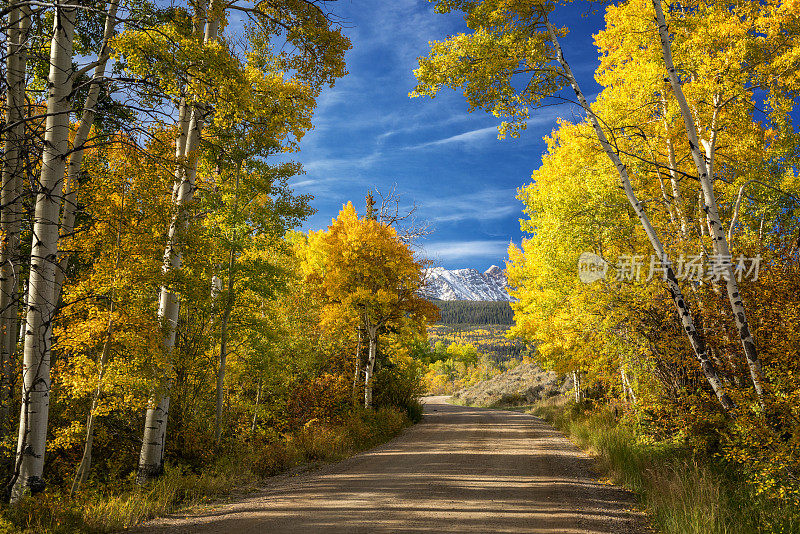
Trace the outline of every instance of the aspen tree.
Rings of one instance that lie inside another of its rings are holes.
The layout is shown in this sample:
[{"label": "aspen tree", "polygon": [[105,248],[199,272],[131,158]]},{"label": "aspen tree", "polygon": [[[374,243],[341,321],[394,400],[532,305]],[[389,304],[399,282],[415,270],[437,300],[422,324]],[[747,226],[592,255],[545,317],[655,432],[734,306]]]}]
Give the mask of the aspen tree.
[{"label": "aspen tree", "polygon": [[[195,101],[190,105],[182,98],[178,121],[181,128],[176,150],[183,149],[176,172],[176,189],[174,193],[175,215],[170,224],[164,256],[163,272],[167,274],[181,269],[182,253],[180,246],[180,233],[186,231],[188,207],[194,197],[200,139],[207,116],[211,111],[205,103]],[[137,480],[141,485],[160,474],[163,469],[163,460],[170,401],[170,378],[166,376],[161,386],[151,400],[145,416],[145,427],[139,461]],[[179,295],[165,284],[160,290],[158,316],[164,330],[162,349],[168,359],[175,347],[176,333],[180,308]],[[199,2],[195,22],[195,38],[201,39],[206,46],[217,40],[219,7],[213,2],[209,11],[207,0]],[[183,147],[183,128],[188,115],[188,129]],[[166,368],[165,372],[168,376],[172,372]]]},{"label": "aspen tree", "polygon": [[319,292],[325,303],[325,314],[337,317],[354,314],[358,319],[355,329],[364,333],[368,352],[364,373],[364,407],[373,408],[373,388],[381,334],[389,324],[398,324],[408,317],[424,320],[436,316],[436,307],[418,295],[424,281],[422,264],[416,261],[408,244],[402,242],[395,229],[378,221],[374,210],[363,218],[359,218],[352,204],[348,202],[326,231],[314,234],[309,239],[309,246],[321,262],[319,266],[307,266],[306,281]]},{"label": "aspen tree", "polygon": [[[111,0],[105,18],[104,29],[101,46],[90,83],[90,87],[84,103],[82,116],[73,141],[73,150],[70,154],[64,190],[64,204],[61,222],[60,235],[62,239],[72,234],[75,228],[75,220],[77,208],[77,194],[79,175],[90,131],[96,117],[99,97],[105,81],[107,63],[110,57],[109,43],[114,33],[117,22],[117,13],[120,0]],[[60,296],[68,261],[68,255],[61,252],[56,277],[55,295],[57,301]]]},{"label": "aspen tree", "polygon": [[617,170],[621,183],[629,202],[634,210],[657,256],[665,267],[665,276],[672,299],[675,304],[678,316],[708,383],[710,384],[720,403],[727,410],[733,409],[733,403],[725,391],[715,366],[709,357],[704,338],[698,331],[690,308],[684,297],[670,260],[649,218],[634,191],[629,178],[627,166],[622,162],[616,150],[609,141],[597,117],[592,110],[579,87],[578,83],[565,59],[558,40],[556,32],[545,13],[544,19],[550,39],[555,49],[556,57],[582,108],[586,111],[588,120],[592,126],[603,149]]},{"label": "aspen tree", "polygon": [[657,27],[662,48],[663,58],[671,88],[680,108],[692,157],[695,164],[702,191],[703,211],[706,215],[715,251],[726,273],[724,277],[729,301],[743,348],[753,384],[760,403],[764,406],[762,382],[763,378],[761,362],[749,326],[746,313],[731,260],[731,252],[720,217],[714,186],[713,166],[717,132],[713,126],[722,105],[720,95],[713,95],[714,114],[711,140],[705,141],[706,153],[701,150],[696,123],[685,96],[673,61],[671,40],[660,0],[653,0]]},{"label": "aspen tree", "polygon": [[[189,204],[193,203],[199,162],[205,154],[200,142],[206,129],[224,128],[226,124],[253,121],[260,127],[282,132],[282,139],[291,135],[298,139],[311,126],[310,119],[315,100],[324,84],[332,85],[336,78],[344,74],[344,54],[350,43],[331,22],[318,1],[274,5],[267,2],[248,8],[235,2],[227,3],[215,1],[198,3],[193,26],[194,38],[182,42],[186,53],[173,55],[164,52],[159,45],[174,46],[168,38],[148,43],[151,54],[161,54],[163,65],[154,64],[148,55],[141,53],[135,31],[123,39],[122,46],[133,58],[133,69],[143,76],[155,75],[171,86],[171,95],[178,100],[178,136],[176,144],[177,167],[173,192],[175,215],[170,225],[164,257],[164,275],[180,271],[182,262],[181,235],[186,229]],[[168,361],[160,385],[156,388],[146,415],[145,430],[139,465],[141,483],[160,472],[163,461],[164,440],[169,411],[169,358],[175,347],[175,336],[180,308],[178,288],[165,285],[160,290],[158,316],[164,328],[163,353]],[[244,63],[228,49],[227,44],[219,34],[226,12],[237,9],[247,14],[253,27],[248,33],[250,50]],[[274,54],[270,40],[277,36],[296,46],[295,53]],[[263,100],[273,97],[281,104],[275,108]],[[182,71],[185,81],[176,83],[175,70]],[[168,28],[167,32],[184,39],[178,28]],[[276,87],[286,89],[286,94],[276,95]],[[199,76],[194,72],[198,64],[202,72]],[[268,119],[264,119],[265,109],[271,112]]]},{"label": "aspen tree", "polygon": [[[232,240],[234,244],[230,247],[227,272],[227,285],[221,326],[219,359],[216,386],[216,401],[214,437],[216,446],[219,447],[222,431],[223,406],[224,396],[225,374],[228,346],[228,329],[235,298],[234,290],[236,275],[237,250],[235,245],[236,239],[236,230],[234,229]],[[239,208],[239,195],[241,168],[241,162],[236,170],[233,206],[233,213],[237,215]]]},{"label": "aspen tree", "polygon": [[0,284],[0,429],[9,423],[13,366],[13,359],[17,349],[20,273],[19,265],[20,235],[22,224],[22,188],[24,168],[25,116],[25,79],[28,51],[27,46],[30,23],[30,7],[20,0],[14,0],[9,4],[8,25],[6,40],[6,99],[5,118],[6,130],[4,138],[2,168],[2,184],[0,188]]},{"label": "aspen tree", "polygon": [[365,316],[364,321],[366,324],[366,331],[368,335],[368,354],[365,370],[364,407],[368,409],[372,408],[373,402],[373,377],[377,354],[378,340],[378,333],[380,326],[382,326],[381,322],[373,323],[368,316]]},{"label": "aspen tree", "polygon": [[[101,46],[91,82],[92,84],[85,100],[81,120],[73,140],[73,150],[70,155],[64,187],[64,203],[60,226],[60,235],[59,242],[73,233],[77,208],[77,190],[79,174],[85,151],[85,145],[96,116],[96,107],[105,75],[106,66],[110,56],[109,43],[117,23],[117,12],[120,0],[111,0],[105,17],[104,28]],[[94,416],[102,389],[103,375],[108,358],[111,340],[111,315],[113,311],[113,301],[109,313],[109,322],[106,341],[104,343],[100,364],[100,374],[87,421],[87,433],[83,455],[71,489],[72,494],[87,479],[90,468],[93,438]],[[58,259],[53,292],[53,300],[56,305],[60,298],[68,261],[68,255],[62,253]],[[49,339],[52,335],[52,323],[46,335]],[[50,360],[49,347],[45,359]]]},{"label": "aspen tree", "polygon": [[[724,409],[729,410],[734,406],[720,379],[716,367],[709,357],[704,338],[698,330],[691,310],[684,297],[670,259],[631,183],[627,167],[622,161],[616,148],[609,140],[601,124],[585,97],[565,58],[558,39],[559,32],[551,24],[548,16],[552,4],[526,3],[512,3],[508,0],[487,0],[477,3],[458,0],[440,0],[436,8],[444,12],[457,8],[466,12],[468,25],[475,31],[470,35],[460,34],[440,43],[433,43],[430,56],[419,60],[421,65],[415,72],[419,83],[410,96],[434,96],[442,86],[463,87],[472,108],[480,107],[499,115],[513,118],[511,122],[503,124],[499,132],[517,135],[524,127],[529,114],[528,105],[537,105],[546,96],[555,94],[565,79],[572,89],[603,150],[617,171],[622,188],[654,251],[665,267],[666,283],[683,329],[707,381]],[[531,81],[519,92],[511,85],[511,77],[519,72],[531,74]],[[558,62],[559,69],[551,68],[552,61]]]},{"label": "aspen tree", "polygon": [[17,500],[27,491],[35,493],[45,489],[42,477],[45,453],[50,387],[50,361],[49,356],[51,323],[55,306],[55,289],[59,223],[66,162],[69,150],[69,124],[73,69],[73,41],[76,13],[75,2],[56,0],[54,14],[54,32],[51,42],[45,139],[38,193],[35,204],[28,303],[25,327],[25,342],[22,369],[22,400],[12,500]]},{"label": "aspen tree", "polygon": [[361,379],[363,358],[362,351],[363,340],[364,334],[360,326],[357,330],[357,342],[355,351],[354,366],[354,373],[352,389],[353,402],[356,403],[358,398],[359,388]]}]

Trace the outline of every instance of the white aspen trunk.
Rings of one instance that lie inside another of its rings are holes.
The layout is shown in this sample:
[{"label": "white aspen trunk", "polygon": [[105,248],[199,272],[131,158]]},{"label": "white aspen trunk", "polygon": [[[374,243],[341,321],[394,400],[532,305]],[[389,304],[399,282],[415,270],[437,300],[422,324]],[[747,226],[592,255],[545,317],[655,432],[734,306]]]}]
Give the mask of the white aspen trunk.
[{"label": "white aspen trunk", "polygon": [[6,131],[3,146],[2,173],[0,191],[0,276],[0,430],[5,430],[10,422],[14,358],[16,352],[19,308],[19,266],[21,221],[24,208],[22,204],[22,185],[24,169],[23,147],[25,140],[25,75],[27,64],[27,41],[30,23],[30,7],[20,5],[20,0],[10,3],[6,41],[7,66],[6,75],[6,112],[5,117]]},{"label": "white aspen trunk", "polygon": [[[689,223],[682,194],[680,190],[678,173],[674,145],[669,136],[668,126],[665,118],[663,122],[665,131],[670,179],[675,211],[680,223],[680,242],[689,244],[690,240],[688,231]],[[705,308],[695,284],[690,284],[689,287],[700,314],[704,314]],[[663,110],[666,117],[666,101],[662,99]],[[702,326],[697,325],[700,335],[704,337]],[[701,256],[703,252],[702,247],[702,234],[701,237]]]},{"label": "white aspen trunk", "polygon": [[579,390],[577,377],[575,371],[572,372],[573,388],[573,395],[575,402],[579,402],[578,388]]},{"label": "white aspen trunk", "polygon": [[622,186],[654,250],[666,268],[666,280],[680,320],[688,339],[706,377],[721,405],[727,410],[733,408],[733,403],[723,388],[716,369],[708,357],[704,340],[695,327],[693,316],[689,307],[684,298],[670,261],[643,207],[636,196],[629,179],[627,168],[622,162],[613,146],[609,142],[597,118],[585,98],[569,66],[564,58],[556,33],[549,20],[545,16],[545,22],[559,62],[580,104],[587,114],[587,118],[592,125],[601,145],[618,172]]},{"label": "white aspen trunk", "polygon": [[623,386],[627,394],[630,398],[633,404],[637,403],[636,397],[625,370],[624,366],[623,364],[620,368],[621,375]]},{"label": "white aspen trunk", "polygon": [[730,222],[727,237],[729,244],[733,242],[733,234],[735,227],[738,222],[739,215],[743,196],[745,188],[750,184],[759,180],[752,179],[745,182],[745,183],[740,186],[734,206],[733,214]]},{"label": "white aspen trunk", "polygon": [[707,260],[711,257],[705,245],[705,241],[708,236],[709,228],[707,224],[707,218],[703,212],[703,191],[699,191],[697,203],[695,209],[695,217],[694,221],[697,229],[698,229],[699,241],[699,247],[698,251],[699,255]]},{"label": "white aspen trunk", "polygon": [[[171,367],[164,370],[165,377],[160,388],[156,390],[150,400],[146,415],[142,446],[140,453],[137,482],[143,484],[162,473],[163,467],[163,456],[170,401],[169,394],[171,383]],[[162,270],[164,274],[181,267],[182,255],[177,243],[178,232],[185,229],[185,207],[192,200],[194,185],[194,173],[189,173],[187,169],[183,174],[175,200],[177,212],[170,225]],[[162,350],[168,361],[175,346],[176,330],[180,312],[178,295],[166,286],[161,286],[159,298],[158,318],[165,332],[162,341]],[[198,141],[197,123],[195,119],[193,126],[189,131],[186,147],[194,149]],[[191,175],[192,181],[187,180]],[[189,165],[196,164],[196,160]]]},{"label": "white aspen trunk", "polygon": [[73,39],[76,10],[72,1],[58,2],[55,7],[54,33],[51,44],[49,83],[45,137],[39,188],[35,206],[28,303],[25,331],[25,344],[22,369],[22,402],[15,473],[16,479],[13,486],[11,499],[15,501],[28,491],[35,493],[44,489],[45,484],[42,478],[47,432],[50,385],[49,335],[54,305],[54,292],[60,208],[63,192],[66,157],[69,151],[69,137],[70,95],[72,91],[72,73]]},{"label": "white aspen trunk", "polygon": [[193,33],[200,38],[205,38],[205,30],[207,22],[208,12],[207,13],[208,0],[200,0],[193,3],[195,10],[195,15],[193,19]]},{"label": "white aspen trunk", "polygon": [[217,376],[216,393],[215,436],[215,445],[219,446],[222,430],[223,407],[224,393],[224,382],[226,366],[228,327],[234,301],[234,287],[235,265],[236,255],[233,247],[230,252],[228,275],[228,283],[226,301],[222,319],[221,329],[219,366]]},{"label": "white aspen trunk", "polygon": [[365,404],[365,408],[370,409],[372,408],[373,398],[373,374],[376,357],[378,340],[377,326],[371,325],[367,325],[368,341],[368,359],[365,371]]},{"label": "white aspen trunk", "polygon": [[167,419],[169,411],[170,398],[161,392],[157,392],[157,396],[152,397],[146,413],[145,427],[137,475],[137,484],[141,485],[160,475],[163,470],[163,447],[165,436]]},{"label": "white aspen trunk", "polygon": [[[234,230],[231,241],[228,270],[228,283],[227,292],[221,327],[220,350],[220,356],[216,389],[215,443],[218,448],[220,443],[222,428],[224,389],[224,380],[226,367],[227,349],[228,326],[234,302],[234,289],[236,261],[236,231]],[[233,208],[233,213],[238,214],[241,161],[237,167],[235,181],[235,190]]]},{"label": "white aspen trunk", "polygon": [[357,394],[359,387],[359,381],[362,370],[361,365],[362,367],[362,331],[360,327],[357,331],[357,344],[355,354],[355,367],[352,392],[353,402],[356,403],[357,399]]},{"label": "white aspen trunk", "polygon": [[[678,218],[673,205],[672,198],[668,194],[666,188],[664,184],[664,179],[661,174],[661,170],[657,169],[658,178],[660,187],[662,193],[662,197],[666,205],[668,213],[672,226],[678,230],[680,230],[678,223]],[[655,158],[652,160],[655,161]]]},{"label": "white aspen trunk", "polygon": [[211,13],[204,13],[204,15],[207,19],[204,36],[204,42],[208,43],[217,39],[220,23],[220,18],[219,13],[215,12],[220,8],[219,2],[213,1],[210,8]]},{"label": "white aspen trunk", "polygon": [[697,204],[695,209],[697,225],[699,226],[700,230],[699,234],[701,238],[701,253],[708,256],[703,238],[708,237],[708,225],[703,223],[702,221],[705,217],[703,214],[703,194],[702,190],[699,192]]},{"label": "white aspen trunk", "polygon": [[[733,270],[729,245],[719,215],[713,184],[713,178],[710,174],[705,155],[700,150],[696,125],[681,86],[673,61],[670,37],[660,0],[653,0],[656,18],[663,56],[670,84],[682,114],[691,151],[697,170],[703,194],[704,202],[703,209],[707,216],[714,249],[727,274],[726,287],[729,300],[744,351],[753,384],[760,403],[763,408],[762,367],[753,338],[750,332],[745,310]],[[710,153],[708,163],[712,164],[716,133],[712,140],[708,147]],[[720,108],[719,99],[715,96],[715,118]]]},{"label": "white aspen trunk", "polygon": [[259,379],[255,404],[252,423],[251,428],[251,434],[255,434],[258,414],[258,410],[260,403],[262,393],[263,383],[262,379]]},{"label": "white aspen trunk", "polygon": [[626,378],[623,364],[620,364],[621,385],[622,393],[623,397],[626,402],[630,400],[628,390],[626,384]]},{"label": "white aspen trunk", "polygon": [[[193,200],[200,139],[204,123],[205,111],[199,103],[191,106],[189,110],[184,109],[185,102],[182,98],[179,113],[180,132],[176,145],[176,155],[181,146],[185,116],[190,115],[183,153],[179,157],[174,198],[176,213],[170,224],[162,269],[164,274],[181,268],[182,253],[179,247],[179,233],[185,230],[187,205]],[[137,483],[143,484],[162,473],[165,439],[169,412],[171,380],[171,369],[167,368],[162,386],[151,397],[146,414],[142,446],[140,453],[137,479]],[[176,331],[179,315],[179,303],[177,294],[170,288],[162,285],[159,298],[158,318],[165,331],[161,349],[169,361],[175,345]],[[206,22],[206,2],[199,2],[196,29],[197,35],[204,35],[204,40],[207,44],[217,38],[217,30],[205,32]]]},{"label": "white aspen trunk", "polygon": [[[105,19],[104,32],[101,49],[98,55],[98,63],[95,67],[89,91],[85,100],[81,120],[73,141],[73,151],[69,158],[69,162],[67,166],[67,175],[64,187],[64,204],[60,230],[61,240],[73,234],[77,207],[77,185],[87,140],[96,116],[96,108],[110,52],[108,48],[111,39],[117,22],[116,16],[119,5],[119,0],[112,0],[109,4]],[[69,258],[67,254],[61,253],[59,257],[59,263],[56,272],[55,301],[59,300]]]},{"label": "white aspen trunk", "polygon": [[178,105],[178,136],[176,140],[176,149],[175,156],[178,163],[175,171],[172,195],[172,200],[173,204],[177,203],[177,198],[184,176],[184,168],[183,161],[186,151],[186,144],[188,136],[190,118],[189,107],[184,96],[180,98]]},{"label": "white aspen trunk", "polygon": [[[712,133],[712,137],[710,142],[700,138],[700,143],[705,149],[704,155],[705,157],[704,161],[706,165],[706,174],[710,178],[713,191],[713,162],[716,144],[717,133],[715,127],[720,109],[718,105],[719,102],[716,94],[713,98],[715,108],[713,114],[711,129]],[[712,238],[712,248],[715,255],[721,255],[721,250],[714,233],[714,224],[711,213],[705,209],[705,197],[706,193],[701,183],[700,195],[704,202],[700,205],[704,211],[708,233]],[[694,125],[699,121],[696,110],[693,108],[695,120]],[[716,200],[714,197],[714,204],[716,207]]]},{"label": "white aspen trunk", "polygon": [[[59,242],[73,234],[77,207],[77,185],[87,140],[96,116],[96,108],[109,55],[108,46],[116,25],[116,15],[120,0],[111,0],[105,19],[102,44],[92,78],[92,84],[85,100],[81,120],[73,141],[73,151],[69,158],[63,192],[64,196],[64,203],[61,221]],[[87,437],[79,470],[73,482],[71,493],[85,481],[91,464],[91,453],[93,437],[94,418],[91,411],[87,419]],[[53,305],[58,306],[61,295],[69,258],[69,254],[59,253],[53,292]],[[99,399],[104,371],[106,354],[104,350],[101,360],[99,381],[94,395]],[[52,335],[52,320],[46,335],[49,339]],[[45,359],[50,360],[50,345],[48,344]],[[92,412],[96,409],[98,399],[93,399]],[[109,329],[107,335],[111,337],[110,322],[109,318]],[[111,343],[109,338],[105,344]]]},{"label": "white aspen trunk", "polygon": [[[77,207],[77,184],[84,154],[84,147],[96,116],[96,108],[109,55],[108,45],[116,25],[116,15],[120,0],[111,0],[106,15],[102,45],[92,79],[92,84],[85,100],[81,121],[74,138],[73,145],[74,149],[69,159],[64,187],[64,204],[60,228],[60,240],[73,234]],[[71,488],[70,493],[74,493],[87,478],[91,465],[91,458],[93,442],[94,414],[99,402],[111,338],[111,314],[114,310],[112,298],[106,340],[103,347],[99,364],[98,384],[93,395],[92,404],[87,419],[87,431],[82,458]],[[54,306],[59,303],[69,257],[62,253],[59,257],[58,265],[55,274],[53,297]],[[50,360],[50,347],[48,343],[45,359]],[[52,321],[47,334],[48,339],[52,334]],[[117,248],[119,247],[120,229],[117,238]]]},{"label": "white aspen trunk", "polygon": [[672,141],[668,137],[667,142],[667,147],[671,186],[675,209],[680,222],[681,236],[685,241],[688,237],[688,226],[683,203],[683,198],[680,190],[677,170],[677,166],[674,148]]}]

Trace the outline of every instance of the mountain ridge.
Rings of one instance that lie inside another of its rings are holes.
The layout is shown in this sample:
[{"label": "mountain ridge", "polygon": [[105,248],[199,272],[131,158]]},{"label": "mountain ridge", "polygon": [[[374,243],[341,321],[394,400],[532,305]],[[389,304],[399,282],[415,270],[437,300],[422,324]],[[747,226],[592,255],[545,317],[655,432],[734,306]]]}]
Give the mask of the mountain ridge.
[{"label": "mountain ridge", "polygon": [[426,269],[427,284],[422,294],[428,298],[449,301],[457,300],[478,301],[509,301],[513,300],[506,290],[507,284],[507,279],[503,270],[495,264],[482,273],[475,269],[468,268],[449,270],[442,267],[437,267]]}]

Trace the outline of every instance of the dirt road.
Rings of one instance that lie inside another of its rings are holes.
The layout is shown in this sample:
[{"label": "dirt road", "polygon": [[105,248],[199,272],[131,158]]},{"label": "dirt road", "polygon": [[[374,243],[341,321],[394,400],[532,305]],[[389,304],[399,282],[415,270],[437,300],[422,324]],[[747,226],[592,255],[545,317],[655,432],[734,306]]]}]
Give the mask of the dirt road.
[{"label": "dirt road", "polygon": [[532,416],[512,412],[460,407],[446,404],[443,397],[428,397],[424,421],[387,444],[316,472],[276,481],[271,487],[238,503],[221,505],[192,518],[163,518],[148,524],[136,532],[165,533],[300,533],[305,534],[328,533],[630,533],[647,532],[643,515],[632,510],[632,497],[621,489],[596,482],[591,470],[593,461],[547,424]]}]

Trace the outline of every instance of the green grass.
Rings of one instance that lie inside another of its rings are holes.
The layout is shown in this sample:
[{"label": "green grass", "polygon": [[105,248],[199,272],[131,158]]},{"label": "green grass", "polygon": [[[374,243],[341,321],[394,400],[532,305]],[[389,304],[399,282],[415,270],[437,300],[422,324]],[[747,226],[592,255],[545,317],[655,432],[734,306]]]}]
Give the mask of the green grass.
[{"label": "green grass", "polygon": [[676,443],[651,441],[637,435],[633,429],[617,423],[609,410],[586,412],[574,404],[558,405],[551,403],[538,406],[530,412],[542,417],[573,438],[580,446],[596,455],[603,469],[617,483],[637,493],[658,531],[670,534],[711,534],[800,533],[800,512],[785,501],[758,496],[735,470],[712,459],[697,457]]},{"label": "green grass", "polygon": [[6,505],[0,508],[0,534],[20,533],[31,534],[104,533],[120,531],[152,518],[217,500],[235,493],[244,493],[256,490],[265,478],[294,468],[339,460],[387,441],[398,434],[411,423],[405,412],[393,409],[380,409],[374,412],[357,411],[339,425],[310,424],[284,442],[270,444],[237,456],[225,456],[201,472],[193,472],[182,466],[166,466],[164,474],[146,487],[138,487],[130,481],[115,493],[102,493],[89,489],[70,498],[64,490],[55,489],[24,499],[12,506]]}]

